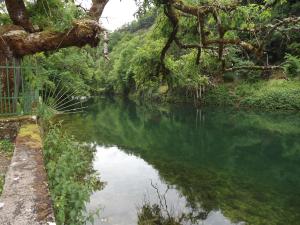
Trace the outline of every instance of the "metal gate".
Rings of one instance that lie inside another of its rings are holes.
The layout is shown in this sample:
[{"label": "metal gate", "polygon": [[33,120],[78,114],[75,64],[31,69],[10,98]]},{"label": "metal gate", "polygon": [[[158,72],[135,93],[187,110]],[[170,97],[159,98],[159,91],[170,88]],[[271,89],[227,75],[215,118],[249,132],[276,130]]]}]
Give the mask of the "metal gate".
[{"label": "metal gate", "polygon": [[15,59],[10,62],[6,61],[4,64],[0,64],[0,116],[25,115],[29,115],[33,113],[34,108],[37,103],[39,94],[38,90],[34,90],[26,79],[26,71],[33,71],[37,74],[36,68],[32,67],[22,67],[20,60]]}]

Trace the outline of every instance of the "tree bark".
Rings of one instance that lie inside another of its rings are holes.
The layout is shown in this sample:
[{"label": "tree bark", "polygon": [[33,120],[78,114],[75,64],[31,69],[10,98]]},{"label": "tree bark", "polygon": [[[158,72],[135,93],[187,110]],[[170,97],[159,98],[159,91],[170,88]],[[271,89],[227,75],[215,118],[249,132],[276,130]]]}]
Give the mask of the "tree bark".
[{"label": "tree bark", "polygon": [[5,49],[9,52],[16,57],[22,57],[26,55],[30,55],[39,52],[57,50],[63,48],[74,46],[81,47],[87,44],[91,45],[93,47],[97,46],[100,40],[100,33],[105,30],[94,20],[84,19],[86,20],[75,21],[72,28],[63,32],[55,32],[45,31],[34,33],[28,33],[20,27],[17,29],[11,30],[3,34],[0,41],[0,49]]},{"label": "tree bark", "polygon": [[92,0],[92,4],[93,3],[91,8],[89,12],[90,17],[95,20],[98,21],[99,21],[100,17],[101,16],[106,4],[107,4],[109,0]]},{"label": "tree bark", "polygon": [[5,0],[6,7],[10,17],[14,24],[22,27],[28,32],[34,32],[34,28],[30,20],[24,3],[23,0]]}]

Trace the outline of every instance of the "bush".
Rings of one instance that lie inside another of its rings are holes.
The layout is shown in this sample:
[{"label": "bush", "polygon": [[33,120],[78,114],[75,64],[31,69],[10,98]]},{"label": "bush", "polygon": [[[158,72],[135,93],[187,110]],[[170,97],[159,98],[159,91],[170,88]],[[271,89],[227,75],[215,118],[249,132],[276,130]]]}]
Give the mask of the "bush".
[{"label": "bush", "polygon": [[52,199],[54,203],[54,208],[57,225],[68,224],[76,225],[79,224],[84,224],[86,220],[92,220],[92,216],[86,216],[85,209],[85,204],[89,199],[92,192],[99,190],[103,187],[103,183],[100,182],[98,174],[92,169],[92,161],[95,150],[89,146],[76,143],[74,139],[62,132],[59,125],[51,125],[44,139],[44,157],[46,165],[46,169],[48,174],[49,184]]},{"label": "bush", "polygon": [[300,76],[300,57],[295,56],[288,54],[286,54],[285,58],[285,62],[283,66],[286,74],[291,77],[295,77]]},{"label": "bush", "polygon": [[205,97],[205,103],[210,104],[223,106],[227,105],[231,106],[235,106],[245,108],[257,108],[271,110],[275,109],[288,110],[300,110],[300,81],[275,80],[271,80],[269,81],[261,81],[254,83],[250,83],[244,82],[235,84],[235,86],[229,85],[224,84],[214,88],[207,93]]},{"label": "bush", "polygon": [[300,86],[299,82],[294,81],[278,80],[273,80],[266,82],[259,82],[258,84],[251,86],[246,86],[251,90],[249,94],[243,98],[240,103],[241,106],[260,108],[264,108],[270,110],[274,109],[293,110],[300,110]]},{"label": "bush", "polygon": [[205,103],[210,105],[225,106],[233,106],[236,102],[236,96],[231,93],[230,90],[229,86],[225,85],[220,85],[216,87],[215,87],[208,91],[209,92],[205,95],[204,100]]}]

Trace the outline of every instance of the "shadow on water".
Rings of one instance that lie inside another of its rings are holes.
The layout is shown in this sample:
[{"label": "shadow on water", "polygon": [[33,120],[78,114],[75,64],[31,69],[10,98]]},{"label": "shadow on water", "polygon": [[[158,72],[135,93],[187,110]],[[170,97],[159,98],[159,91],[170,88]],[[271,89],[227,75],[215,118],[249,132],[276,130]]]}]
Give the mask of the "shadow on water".
[{"label": "shadow on water", "polygon": [[[240,111],[225,109],[208,109],[198,110],[188,106],[161,106],[137,104],[129,101],[97,99],[87,113],[70,115],[63,118],[65,128],[83,142],[94,143],[105,148],[116,146],[122,154],[137,157],[157,171],[159,178],[168,186],[174,187],[185,199],[186,208],[191,212],[198,212],[203,220],[212,212],[220,212],[234,224],[243,221],[247,224],[290,225],[299,224],[300,218],[300,114],[294,113],[263,113]],[[160,213],[159,209],[155,209],[155,203],[146,203],[140,209],[137,218],[141,219],[144,213]],[[158,223],[143,223],[139,220],[139,224],[160,224]],[[220,222],[210,224],[228,224]],[[126,181],[123,185],[131,185]],[[162,211],[161,205],[157,203]],[[198,219],[195,224],[199,223]]]}]

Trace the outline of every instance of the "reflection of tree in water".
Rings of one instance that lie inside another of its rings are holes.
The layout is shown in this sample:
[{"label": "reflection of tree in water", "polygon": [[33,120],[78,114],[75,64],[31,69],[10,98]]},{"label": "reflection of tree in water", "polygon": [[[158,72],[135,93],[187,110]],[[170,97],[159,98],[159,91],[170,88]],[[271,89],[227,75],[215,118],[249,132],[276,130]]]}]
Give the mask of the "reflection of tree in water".
[{"label": "reflection of tree in water", "polygon": [[205,211],[200,208],[196,208],[191,210],[187,213],[180,213],[176,215],[173,213],[171,206],[168,205],[166,197],[169,187],[163,194],[159,191],[158,187],[151,182],[151,186],[155,189],[158,199],[158,203],[152,204],[147,200],[138,211],[138,225],[172,225],[195,224],[199,224],[199,222],[207,219],[209,212]]},{"label": "reflection of tree in water", "polygon": [[177,190],[188,200],[188,208],[195,209],[200,205],[207,212],[215,210],[221,210],[223,214],[233,222],[245,221],[251,224],[260,225],[264,224],[273,225],[296,225],[300,219],[300,163],[300,145],[299,141],[300,129],[300,115],[289,113],[263,113],[223,110],[204,110],[205,118],[195,126],[197,112],[187,107],[157,106],[138,106],[132,103],[100,101],[92,108],[90,113],[82,116],[75,115],[68,117],[65,126],[69,128],[74,135],[86,142],[109,146],[116,145],[128,153],[132,153],[141,157],[158,171],[160,176],[167,184],[176,186]]}]

